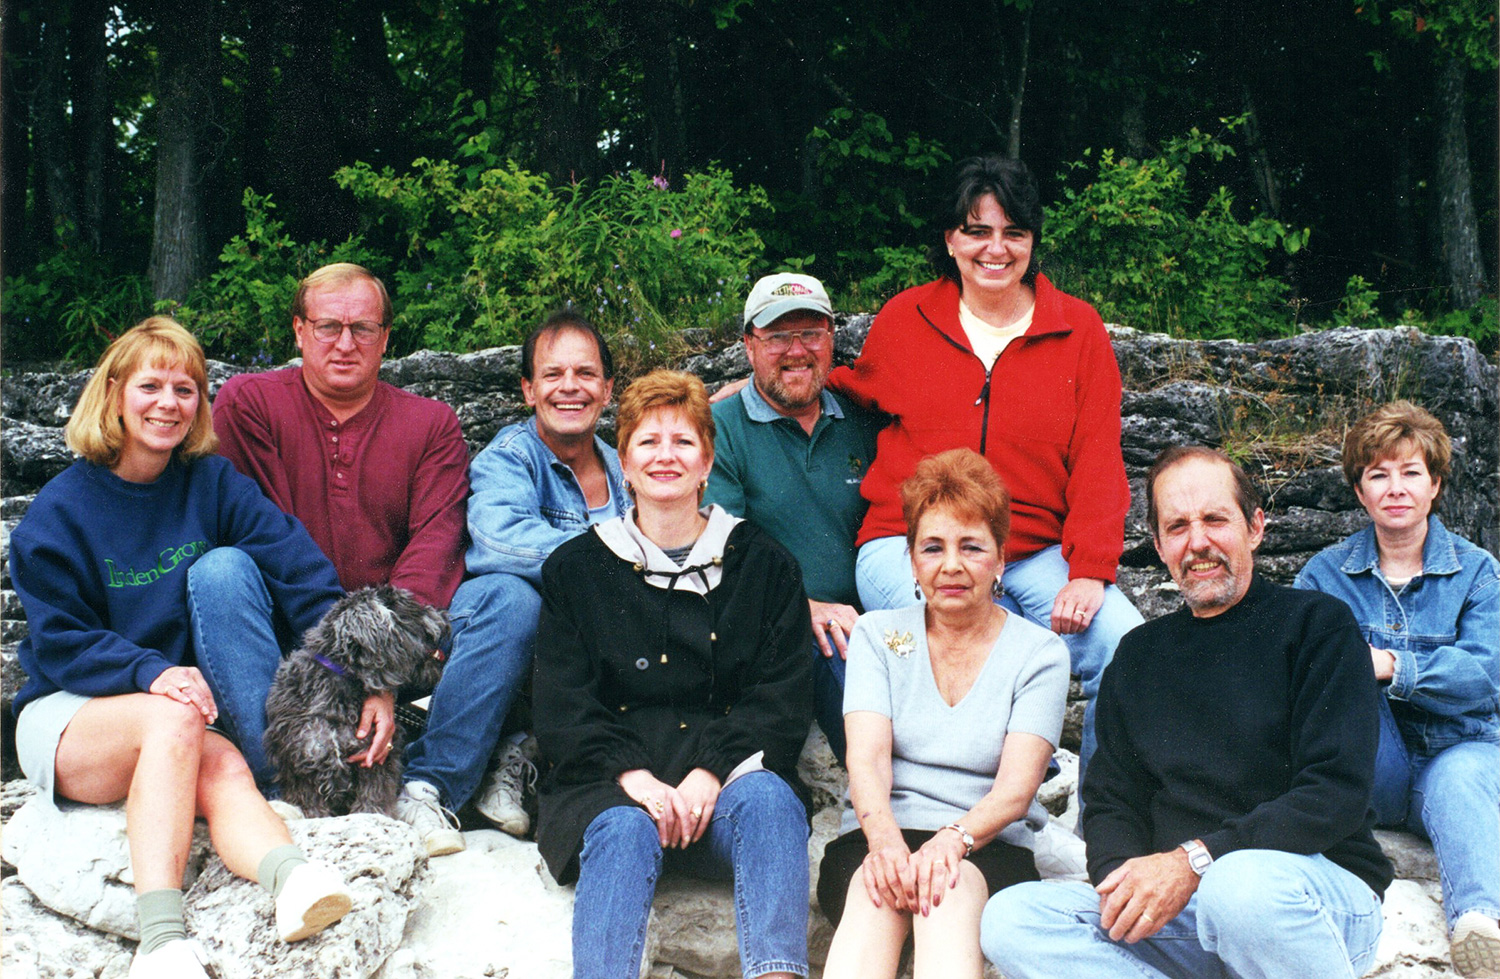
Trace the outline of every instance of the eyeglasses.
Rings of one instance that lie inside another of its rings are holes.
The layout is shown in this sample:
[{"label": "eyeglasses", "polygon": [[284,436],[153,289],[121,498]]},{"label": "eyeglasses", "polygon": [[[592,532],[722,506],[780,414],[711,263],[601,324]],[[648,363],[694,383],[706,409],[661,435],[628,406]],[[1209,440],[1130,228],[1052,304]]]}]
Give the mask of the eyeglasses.
[{"label": "eyeglasses", "polygon": [[761,335],[751,334],[763,347],[766,352],[772,355],[778,355],[787,351],[795,340],[799,340],[807,351],[819,351],[828,344],[832,336],[832,331],[824,328],[796,331],[784,331]]},{"label": "eyeglasses", "polygon": [[336,320],[324,320],[309,324],[312,334],[320,343],[333,343],[338,341],[347,328],[355,342],[363,346],[373,345],[379,341],[384,330],[381,324],[363,321],[346,324]]}]

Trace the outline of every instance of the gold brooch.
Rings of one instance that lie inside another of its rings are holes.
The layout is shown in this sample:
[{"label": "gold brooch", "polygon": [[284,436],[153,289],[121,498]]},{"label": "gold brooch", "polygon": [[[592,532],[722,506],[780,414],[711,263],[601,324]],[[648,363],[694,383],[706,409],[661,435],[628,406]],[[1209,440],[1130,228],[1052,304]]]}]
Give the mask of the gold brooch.
[{"label": "gold brooch", "polygon": [[889,650],[900,658],[905,658],[914,651],[915,645],[911,631],[907,631],[900,633],[889,629],[884,632],[883,639]]}]

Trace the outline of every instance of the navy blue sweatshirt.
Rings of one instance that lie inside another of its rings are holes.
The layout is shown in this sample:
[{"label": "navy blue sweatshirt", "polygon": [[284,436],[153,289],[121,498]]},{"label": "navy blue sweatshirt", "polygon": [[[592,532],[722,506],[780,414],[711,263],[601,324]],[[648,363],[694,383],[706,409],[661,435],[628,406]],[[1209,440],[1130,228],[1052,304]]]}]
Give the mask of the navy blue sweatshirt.
[{"label": "navy blue sweatshirt", "polygon": [[167,667],[195,663],[186,591],[187,570],[196,559],[215,547],[234,546],[248,554],[260,568],[272,600],[294,635],[300,637],[342,593],[334,569],[299,522],[272,504],[253,481],[237,472],[227,460],[213,455],[187,464],[174,460],[156,481],[143,485],[122,480],[104,467],[79,460],[42,488],[11,536],[11,575],[29,623],[29,636],[19,645],[19,661],[30,679],[14,700],[17,715],[27,702],[60,689],[89,697],[145,691]]}]

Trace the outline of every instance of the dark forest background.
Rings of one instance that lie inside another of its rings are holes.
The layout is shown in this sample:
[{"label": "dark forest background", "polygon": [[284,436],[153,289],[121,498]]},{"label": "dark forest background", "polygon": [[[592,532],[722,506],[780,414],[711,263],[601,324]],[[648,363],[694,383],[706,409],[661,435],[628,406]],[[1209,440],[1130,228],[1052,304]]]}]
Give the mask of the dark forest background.
[{"label": "dark forest background", "polygon": [[903,284],[923,278],[919,248],[933,237],[929,200],[958,158],[999,151],[1027,160],[1053,205],[1042,261],[1057,282],[1131,325],[1192,335],[1262,335],[1342,322],[1409,322],[1494,345],[1497,157],[1496,8],[1479,0],[979,0],[966,4],[773,0],[245,0],[4,0],[0,214],[7,358],[91,357],[110,336],[156,308],[179,315],[222,357],[283,359],[288,283],[329,258],[362,259],[392,283],[401,310],[396,347],[468,347],[511,339],[537,311],[571,300],[601,315],[615,330],[680,328],[733,318],[747,277],[790,266],[825,277],[845,307],[872,309]]}]

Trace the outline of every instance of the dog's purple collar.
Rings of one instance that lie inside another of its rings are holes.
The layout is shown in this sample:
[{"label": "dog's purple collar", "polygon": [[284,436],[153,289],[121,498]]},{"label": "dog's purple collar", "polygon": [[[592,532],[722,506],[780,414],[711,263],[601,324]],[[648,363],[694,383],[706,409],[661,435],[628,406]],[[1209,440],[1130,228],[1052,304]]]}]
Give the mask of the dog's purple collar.
[{"label": "dog's purple collar", "polygon": [[341,676],[347,675],[347,671],[341,666],[320,654],[314,654],[314,659],[321,665]]}]

